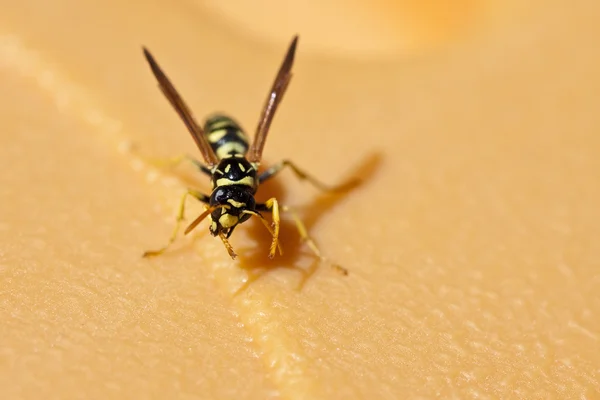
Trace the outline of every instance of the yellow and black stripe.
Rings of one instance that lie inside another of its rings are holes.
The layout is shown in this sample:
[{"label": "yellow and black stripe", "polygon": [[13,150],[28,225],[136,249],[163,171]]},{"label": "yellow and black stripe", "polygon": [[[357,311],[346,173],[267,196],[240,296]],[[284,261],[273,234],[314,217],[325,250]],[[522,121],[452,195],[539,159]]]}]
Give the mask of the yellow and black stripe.
[{"label": "yellow and black stripe", "polygon": [[240,126],[234,119],[222,114],[215,114],[207,119],[204,126],[204,131],[207,139],[212,149],[220,160],[228,157],[243,156],[247,153],[249,146],[248,138]]},{"label": "yellow and black stripe", "polygon": [[239,125],[234,119],[222,114],[215,114],[206,120],[204,130],[207,140],[220,161],[212,172],[212,178],[213,190],[208,204],[214,207],[219,206],[211,214],[212,223],[209,230],[215,236],[222,232],[229,238],[236,225],[248,219],[251,215],[243,212],[247,210],[254,210],[255,206],[254,195],[257,189],[258,181],[256,174],[256,168],[244,157],[248,150],[249,146],[248,138]]}]

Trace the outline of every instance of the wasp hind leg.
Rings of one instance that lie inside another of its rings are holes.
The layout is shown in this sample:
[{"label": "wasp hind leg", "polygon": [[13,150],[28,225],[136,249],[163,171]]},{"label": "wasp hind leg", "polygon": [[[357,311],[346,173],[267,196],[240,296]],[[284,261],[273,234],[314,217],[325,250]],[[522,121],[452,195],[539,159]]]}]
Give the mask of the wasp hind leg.
[{"label": "wasp hind leg", "polygon": [[342,192],[350,189],[358,184],[358,180],[354,179],[341,185],[333,186],[326,185],[297,167],[294,163],[288,160],[284,160],[264,171],[259,177],[259,183],[263,183],[277,174],[285,167],[289,167],[300,180],[305,180],[312,184],[315,187],[326,192]]},{"label": "wasp hind leg", "polygon": [[180,229],[180,225],[185,218],[185,206],[187,197],[191,195],[200,201],[204,203],[208,203],[210,198],[206,195],[196,191],[189,190],[182,196],[181,200],[175,226],[171,236],[167,244],[163,247],[159,249],[155,250],[146,251],[143,255],[143,257],[148,257],[157,256],[165,252],[172,244],[175,240]]}]

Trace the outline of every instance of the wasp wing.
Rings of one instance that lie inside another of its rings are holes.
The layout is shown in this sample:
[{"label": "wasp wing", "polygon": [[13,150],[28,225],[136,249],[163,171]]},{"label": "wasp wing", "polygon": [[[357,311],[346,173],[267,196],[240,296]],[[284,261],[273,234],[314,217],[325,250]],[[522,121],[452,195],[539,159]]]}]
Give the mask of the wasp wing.
[{"label": "wasp wing", "polygon": [[207,140],[203,130],[194,118],[191,112],[175,88],[166,75],[162,70],[150,52],[144,46],[143,51],[152,71],[156,78],[163,93],[185,124],[191,134],[208,166],[212,167],[218,163],[218,159]]},{"label": "wasp wing", "polygon": [[293,39],[289,47],[285,57],[279,70],[262,111],[253,142],[248,153],[248,161],[256,163],[260,162],[269,129],[277,108],[283,97],[291,79],[292,75],[291,71],[298,40],[297,34]]}]

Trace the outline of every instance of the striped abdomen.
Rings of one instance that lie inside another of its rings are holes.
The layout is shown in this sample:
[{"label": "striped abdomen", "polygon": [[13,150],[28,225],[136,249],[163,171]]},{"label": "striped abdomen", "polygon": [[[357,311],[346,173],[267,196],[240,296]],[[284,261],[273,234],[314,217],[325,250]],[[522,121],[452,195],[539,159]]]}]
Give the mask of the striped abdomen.
[{"label": "striped abdomen", "polygon": [[245,155],[249,147],[248,138],[236,121],[229,117],[220,114],[216,114],[208,118],[205,123],[204,128],[205,134],[213,150],[219,159],[230,157],[236,154]]}]

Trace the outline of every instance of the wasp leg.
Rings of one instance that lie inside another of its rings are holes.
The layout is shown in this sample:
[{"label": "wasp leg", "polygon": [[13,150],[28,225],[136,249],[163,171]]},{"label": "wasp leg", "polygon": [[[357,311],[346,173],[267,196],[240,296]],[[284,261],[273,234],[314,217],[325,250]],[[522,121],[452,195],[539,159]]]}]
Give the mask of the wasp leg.
[{"label": "wasp leg", "polygon": [[272,235],[272,242],[270,248],[269,254],[269,258],[273,258],[279,242],[278,239],[279,237],[280,225],[279,204],[276,198],[271,198],[263,204],[257,204],[255,208],[259,211],[267,211],[271,212],[273,216],[273,220],[272,227],[273,228]]},{"label": "wasp leg", "polygon": [[285,212],[289,212],[294,220],[297,229],[300,235],[302,240],[306,242],[309,247],[318,258],[322,261],[326,262],[332,266],[336,271],[344,275],[348,275],[348,270],[337,264],[332,263],[324,257],[315,242],[309,234],[304,224],[298,215],[294,210],[287,206],[282,206],[281,209]]},{"label": "wasp leg", "polygon": [[[277,222],[275,222],[275,211],[273,214],[274,223],[278,229],[279,221],[279,208],[283,211],[291,214],[302,240],[307,243],[312,252],[322,261],[331,265],[335,270],[343,275],[348,275],[348,270],[337,264],[334,264],[324,257],[315,242],[309,234],[304,224],[296,212],[291,208],[287,206],[279,206],[277,203]],[[257,205],[257,209],[261,206],[265,207],[268,212],[269,210],[268,205],[268,201],[263,205]],[[272,199],[276,203],[276,199]]]},{"label": "wasp leg", "polygon": [[[271,227],[267,220],[259,213],[253,211],[245,210],[241,213],[256,216],[259,218],[267,230],[268,230],[272,237],[275,235],[274,231]],[[277,243],[277,247],[280,255],[283,255],[283,250],[281,245],[279,241]]]},{"label": "wasp leg", "polygon": [[306,180],[320,190],[328,192],[337,192],[346,190],[354,186],[358,183],[358,180],[354,180],[337,186],[330,186],[323,183],[306,173],[289,160],[284,160],[265,171],[259,175],[259,183],[263,183],[275,175],[287,166],[291,169],[300,180]]},{"label": "wasp leg", "polygon": [[161,254],[165,252],[175,240],[179,231],[181,223],[185,218],[185,207],[187,196],[190,195],[194,197],[200,201],[204,203],[208,203],[210,198],[206,195],[196,191],[189,190],[182,196],[181,200],[175,226],[171,236],[168,243],[163,247],[157,250],[146,251],[143,255],[143,257],[147,257],[156,256]]},{"label": "wasp leg", "polygon": [[157,168],[166,168],[168,167],[173,168],[185,161],[191,162],[193,164],[201,171],[207,175],[212,177],[212,173],[210,169],[199,161],[192,157],[188,155],[181,155],[176,157],[156,159],[158,158],[143,158],[147,163],[156,167]]}]

